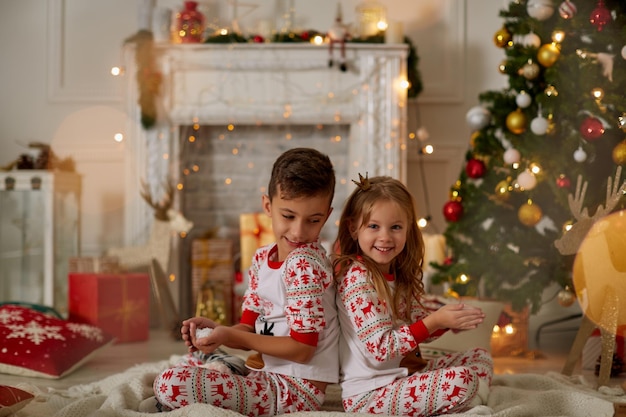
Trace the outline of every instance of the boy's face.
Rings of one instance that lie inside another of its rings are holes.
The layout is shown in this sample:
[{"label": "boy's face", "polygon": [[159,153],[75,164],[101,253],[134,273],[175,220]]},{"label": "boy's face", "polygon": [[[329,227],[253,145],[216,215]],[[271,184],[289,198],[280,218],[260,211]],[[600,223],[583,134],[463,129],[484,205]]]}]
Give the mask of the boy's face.
[{"label": "boy's face", "polygon": [[328,196],[308,196],[287,200],[281,198],[280,185],[277,190],[277,194],[271,202],[268,195],[264,195],[262,201],[264,211],[272,220],[272,228],[278,248],[278,260],[283,261],[292,250],[303,244],[316,241],[320,234],[321,230],[332,211]]}]

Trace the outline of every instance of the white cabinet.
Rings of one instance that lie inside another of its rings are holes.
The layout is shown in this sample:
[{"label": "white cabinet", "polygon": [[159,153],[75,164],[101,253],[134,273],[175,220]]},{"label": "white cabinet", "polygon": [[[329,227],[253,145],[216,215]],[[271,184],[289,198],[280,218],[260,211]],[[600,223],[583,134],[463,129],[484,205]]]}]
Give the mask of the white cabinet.
[{"label": "white cabinet", "polygon": [[71,172],[36,170],[20,170],[0,173],[0,302],[17,301],[41,304],[53,307],[63,314],[67,313],[67,284],[68,262],[70,257],[78,256],[80,251],[80,211],[81,179],[79,174]]}]

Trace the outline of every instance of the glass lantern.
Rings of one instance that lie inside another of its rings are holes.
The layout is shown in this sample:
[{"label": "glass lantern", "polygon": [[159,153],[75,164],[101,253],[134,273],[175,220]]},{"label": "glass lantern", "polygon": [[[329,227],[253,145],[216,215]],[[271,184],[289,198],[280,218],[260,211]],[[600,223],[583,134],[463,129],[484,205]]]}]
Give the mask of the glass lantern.
[{"label": "glass lantern", "polygon": [[357,5],[355,10],[357,27],[356,28],[356,36],[360,38],[365,38],[377,35],[386,28],[386,9],[384,5],[378,1],[374,0],[364,0]]}]

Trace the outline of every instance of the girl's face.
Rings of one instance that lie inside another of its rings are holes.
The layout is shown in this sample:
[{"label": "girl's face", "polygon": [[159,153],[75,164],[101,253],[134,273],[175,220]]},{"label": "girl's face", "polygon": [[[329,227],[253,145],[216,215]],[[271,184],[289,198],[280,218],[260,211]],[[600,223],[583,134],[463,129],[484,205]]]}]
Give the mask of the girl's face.
[{"label": "girl's face", "polygon": [[405,246],[407,237],[408,227],[408,217],[398,204],[390,201],[380,201],[373,205],[369,222],[365,224],[361,221],[356,230],[356,236],[360,248],[364,254],[368,256],[378,264],[384,273],[389,273],[392,260],[401,253]]},{"label": "girl's face", "polygon": [[263,195],[263,206],[265,213],[272,218],[272,228],[278,247],[278,261],[283,261],[292,250],[304,244],[313,242],[318,239],[322,229],[332,210],[329,206],[329,196],[301,197],[287,200],[280,198],[280,186],[277,195],[271,201],[267,195]]}]

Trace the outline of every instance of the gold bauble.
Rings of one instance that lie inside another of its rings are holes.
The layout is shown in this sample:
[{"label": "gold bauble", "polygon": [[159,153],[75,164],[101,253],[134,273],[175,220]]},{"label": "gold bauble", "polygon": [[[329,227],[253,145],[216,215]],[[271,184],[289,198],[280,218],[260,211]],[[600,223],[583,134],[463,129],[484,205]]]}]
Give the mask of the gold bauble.
[{"label": "gold bauble", "polygon": [[508,61],[507,60],[503,60],[499,65],[498,67],[498,71],[502,74],[506,74]]},{"label": "gold bauble", "polygon": [[480,135],[480,131],[477,131],[473,132],[470,138],[470,145],[472,148],[476,146],[475,145],[477,139]]},{"label": "gold bauble", "polygon": [[560,51],[558,47],[554,42],[549,44],[545,44],[540,47],[537,53],[537,59],[540,64],[545,67],[550,67],[555,64],[558,59],[560,55]]},{"label": "gold bauble", "polygon": [[512,45],[512,36],[510,32],[503,26],[502,28],[497,31],[494,35],[494,42],[497,47],[504,48],[504,47]]},{"label": "gold bauble", "polygon": [[508,200],[510,196],[511,186],[507,180],[502,180],[496,185],[495,190],[495,195],[498,199],[502,201],[506,201]]},{"label": "gold bauble", "polygon": [[519,107],[518,109],[512,112],[507,116],[506,121],[506,126],[512,133],[517,134],[521,134],[526,130],[526,126],[527,122],[526,117]]},{"label": "gold bauble", "polygon": [[617,144],[614,148],[612,152],[612,157],[615,164],[620,165],[625,165],[626,163],[626,139],[621,142]]},{"label": "gold bauble", "polygon": [[524,65],[519,71],[519,74],[523,76],[528,80],[532,80],[538,77],[540,72],[540,68],[539,65],[529,60],[529,62]]},{"label": "gold bauble", "polygon": [[518,218],[522,224],[529,227],[534,226],[541,220],[543,214],[541,208],[537,205],[530,202],[522,205],[518,210]]},{"label": "gold bauble", "polygon": [[566,288],[560,291],[557,295],[557,300],[559,304],[563,307],[569,307],[573,304],[576,299],[576,295],[574,293],[569,287],[570,286],[566,286]]}]

